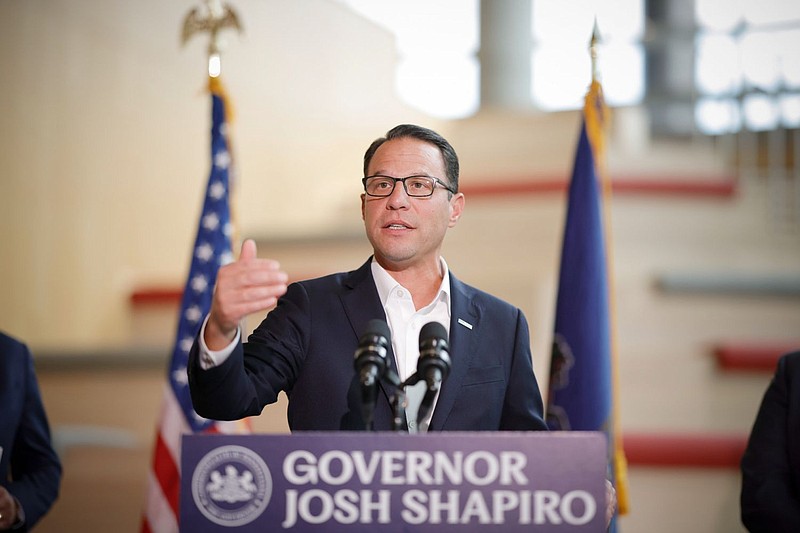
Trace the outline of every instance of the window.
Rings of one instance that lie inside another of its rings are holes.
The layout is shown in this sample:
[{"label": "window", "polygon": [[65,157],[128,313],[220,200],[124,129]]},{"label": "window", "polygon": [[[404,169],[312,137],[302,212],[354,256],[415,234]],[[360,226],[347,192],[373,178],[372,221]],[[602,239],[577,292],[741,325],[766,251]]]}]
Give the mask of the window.
[{"label": "window", "polygon": [[611,3],[586,0],[532,0],[532,35],[533,39],[531,96],[536,107],[550,111],[582,108],[584,96],[591,80],[591,59],[588,48],[596,18],[601,40],[598,50],[598,69],[607,103],[613,106],[633,105],[641,102],[645,92],[645,53],[641,42],[644,32],[644,6],[642,0],[623,0]]},{"label": "window", "polygon": [[699,29],[695,41],[695,86],[699,96],[695,105],[695,123],[700,132],[713,135],[738,132],[742,127],[752,131],[766,131],[782,128],[797,128],[800,124],[800,39],[800,2],[787,2],[779,0],[695,0],[695,19]]},{"label": "window", "polygon": [[479,0],[407,0],[400,2],[385,0],[340,0],[359,14],[392,32],[396,38],[399,57],[395,80],[398,95],[403,101],[435,117],[448,119],[465,118],[477,112],[480,102],[480,70],[477,54],[479,47]]}]

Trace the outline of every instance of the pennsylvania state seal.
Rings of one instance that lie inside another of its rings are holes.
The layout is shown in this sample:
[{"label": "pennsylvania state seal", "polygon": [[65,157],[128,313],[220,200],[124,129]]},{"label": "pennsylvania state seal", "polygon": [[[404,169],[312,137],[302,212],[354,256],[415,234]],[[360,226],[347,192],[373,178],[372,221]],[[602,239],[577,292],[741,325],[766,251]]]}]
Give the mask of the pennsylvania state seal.
[{"label": "pennsylvania state seal", "polygon": [[193,474],[191,484],[193,500],[203,515],[211,521],[222,526],[237,527],[251,522],[261,515],[268,505],[272,492],[272,479],[268,467],[260,456],[248,448],[235,445],[227,445],[215,449],[209,452],[198,462]]}]

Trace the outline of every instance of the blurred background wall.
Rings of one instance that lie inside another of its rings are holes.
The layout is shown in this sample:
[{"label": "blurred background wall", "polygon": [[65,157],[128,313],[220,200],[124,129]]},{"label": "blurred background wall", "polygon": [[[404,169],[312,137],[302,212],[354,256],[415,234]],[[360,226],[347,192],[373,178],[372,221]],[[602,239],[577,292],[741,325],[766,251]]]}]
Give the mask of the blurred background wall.
[{"label": "blurred background wall", "polygon": [[[624,531],[739,532],[737,452],[751,426],[776,353],[800,344],[800,193],[797,158],[800,151],[800,15],[793,2],[679,0],[606,2],[598,16],[601,33],[608,27],[600,68],[612,111],[608,171],[615,183],[611,223],[613,246],[622,429],[634,449],[631,467],[631,513],[620,521]],[[0,169],[0,229],[2,237],[0,328],[28,343],[34,352],[46,406],[66,470],[61,497],[39,531],[136,531],[168,360],[174,342],[178,292],[185,280],[209,165],[209,100],[206,90],[206,36],[180,45],[181,24],[193,1],[6,0],[0,3]],[[240,235],[257,239],[261,256],[277,258],[295,279],[355,268],[369,255],[359,213],[361,158],[367,145],[397,123],[420,123],[444,134],[460,154],[467,212],[446,242],[444,254],[456,275],[521,307],[531,323],[534,365],[545,395],[565,200],[563,187],[571,169],[580,121],[577,108],[589,81],[588,45],[594,6],[578,2],[566,15],[557,2],[500,0],[442,3],[403,2],[382,16],[375,2],[324,0],[231,0],[245,29],[241,36],[227,32],[222,75],[236,112],[232,128],[237,174],[236,211]],[[735,456],[693,465],[658,455],[668,445],[709,447]],[[254,421],[259,432],[286,432],[281,403]],[[764,354],[767,362],[748,370],[722,356]],[[574,53],[552,62],[553,51]],[[441,52],[439,42],[458,44]]]}]

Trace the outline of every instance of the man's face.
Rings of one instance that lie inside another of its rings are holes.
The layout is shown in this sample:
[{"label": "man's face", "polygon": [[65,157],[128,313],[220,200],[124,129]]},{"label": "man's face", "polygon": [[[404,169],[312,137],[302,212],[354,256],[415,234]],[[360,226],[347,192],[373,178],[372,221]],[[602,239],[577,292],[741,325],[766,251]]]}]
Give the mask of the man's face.
[{"label": "man's face", "polygon": [[[428,264],[437,266],[441,246],[448,227],[454,227],[463,210],[464,196],[460,193],[451,196],[447,190],[437,185],[431,197],[413,198],[407,195],[402,184],[398,182],[390,197],[373,197],[362,194],[362,214],[368,238],[373,247],[376,259],[385,268],[392,270]],[[412,138],[402,138],[385,142],[375,153],[368,168],[368,176],[378,174],[398,178],[416,175],[435,177],[448,185],[443,157],[435,145]]]}]

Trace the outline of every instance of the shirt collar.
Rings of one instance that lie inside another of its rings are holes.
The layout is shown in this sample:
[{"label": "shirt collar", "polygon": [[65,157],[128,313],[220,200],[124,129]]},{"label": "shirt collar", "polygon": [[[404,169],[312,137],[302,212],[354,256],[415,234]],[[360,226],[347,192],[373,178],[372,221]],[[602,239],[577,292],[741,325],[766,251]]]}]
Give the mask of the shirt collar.
[{"label": "shirt collar", "polygon": [[[400,287],[407,290],[390,275],[373,257],[371,264],[371,269],[372,273],[382,306],[386,307],[389,297],[394,289]],[[450,307],[450,287],[449,268],[444,258],[440,256],[439,260],[443,272],[444,272],[441,284],[437,295],[433,301],[442,298]]]}]

